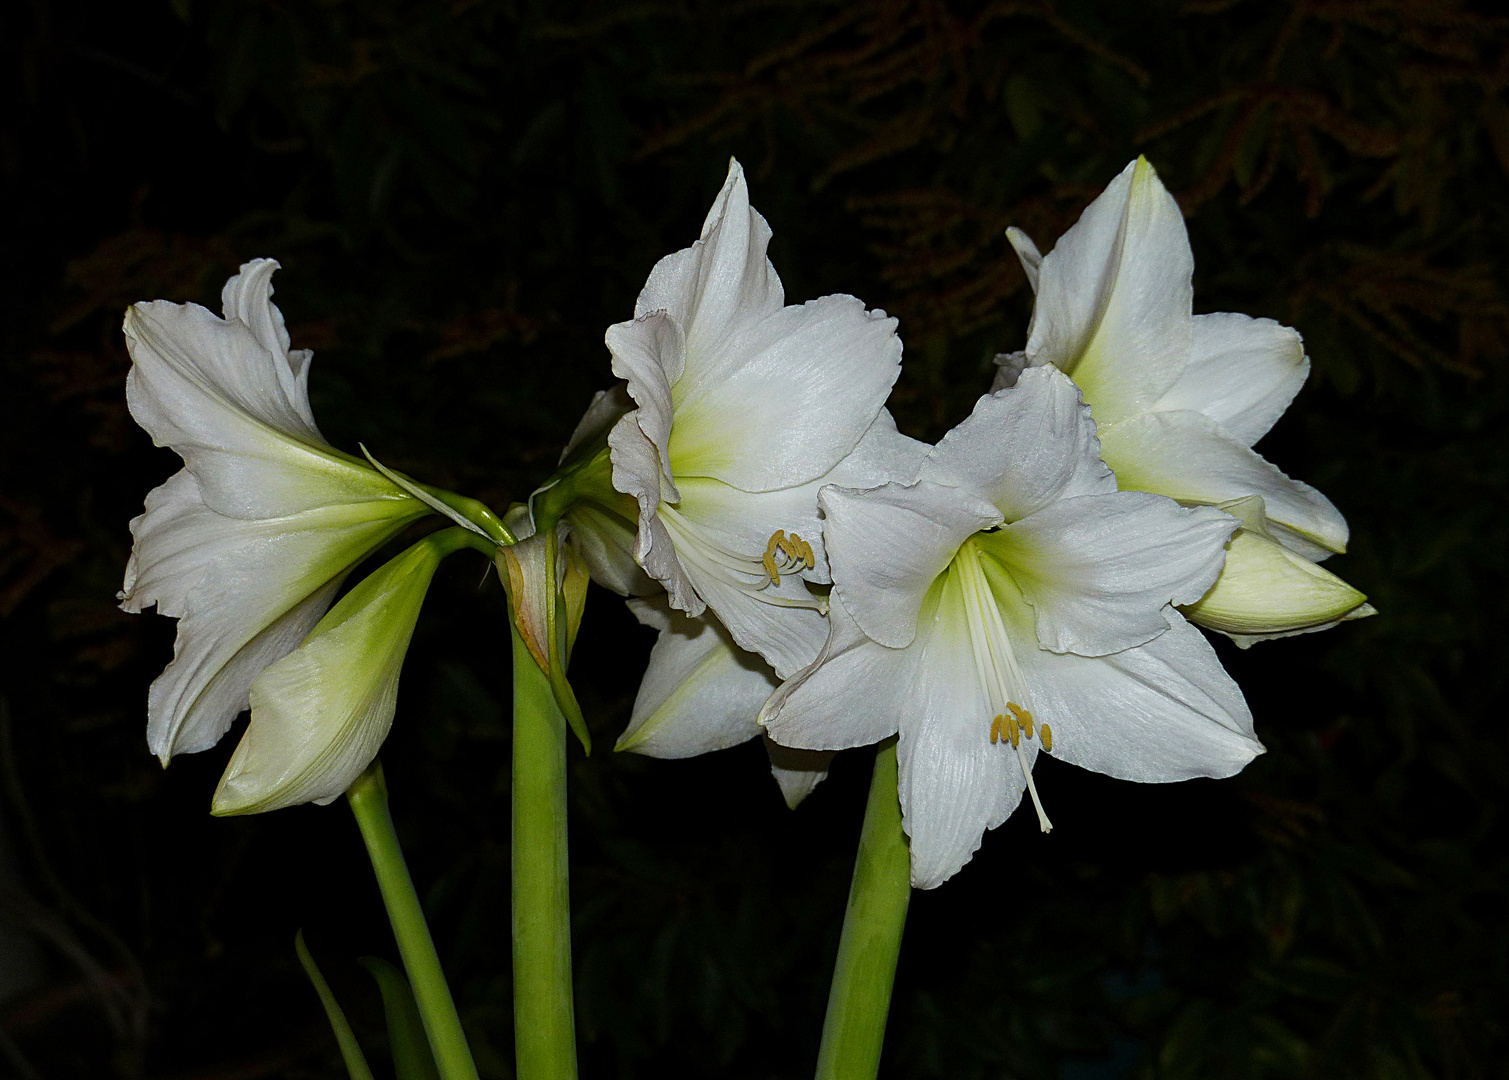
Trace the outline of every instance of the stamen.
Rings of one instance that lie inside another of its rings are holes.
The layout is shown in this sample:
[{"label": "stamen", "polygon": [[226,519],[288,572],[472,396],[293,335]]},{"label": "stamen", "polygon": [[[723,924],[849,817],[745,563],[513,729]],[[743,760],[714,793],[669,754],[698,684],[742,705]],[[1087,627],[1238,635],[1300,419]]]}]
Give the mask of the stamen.
[{"label": "stamen", "polygon": [[1015,718],[1022,726],[1028,739],[1033,738],[1034,726],[1034,720],[1030,711],[1012,702],[1008,702],[1008,707]]},{"label": "stamen", "polygon": [[1040,828],[1043,833],[1048,833],[1052,831],[1052,825],[1045,812],[1035,787],[1031,771],[1026,761],[1025,752],[1021,748],[1017,747],[1019,759],[1026,782],[1026,786],[1031,798],[1039,820]]},{"label": "stamen", "polygon": [[990,741],[992,745],[996,745],[1002,736],[1002,731],[1005,721],[1005,717],[1001,715],[997,715],[993,720],[990,733]]},{"label": "stamen", "polygon": [[1053,739],[1051,727],[1046,723],[1040,724],[1040,731],[1043,748],[1048,751],[1052,751]]},{"label": "stamen", "polygon": [[784,530],[776,530],[768,540],[766,549],[762,559],[762,564],[772,584],[779,587],[781,580],[780,572],[775,559],[777,551],[783,551],[786,539]]}]

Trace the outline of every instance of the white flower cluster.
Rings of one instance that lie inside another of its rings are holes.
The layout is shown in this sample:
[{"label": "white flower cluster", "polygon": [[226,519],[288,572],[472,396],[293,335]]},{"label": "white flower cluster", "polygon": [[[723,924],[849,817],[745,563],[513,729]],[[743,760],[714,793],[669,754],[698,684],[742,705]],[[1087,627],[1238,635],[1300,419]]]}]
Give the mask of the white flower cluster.
[{"label": "white flower cluster", "polygon": [[[566,551],[660,633],[619,749],[682,758],[762,736],[792,806],[823,777],[831,752],[899,735],[900,793],[916,885],[931,888],[954,874],[1028,793],[1044,830],[1051,828],[1031,775],[1039,752],[1120,778],[1151,782],[1233,774],[1262,750],[1241,693],[1194,622],[1245,644],[1372,613],[1361,594],[1316,564],[1347,541],[1345,520],[1319,492],[1286,476],[1250,448],[1282,414],[1309,371],[1298,334],[1269,320],[1192,312],[1192,257],[1180,212],[1145,160],[1128,166],[1045,257],[1016,229],[1009,234],[1037,296],[1026,349],[1001,357],[996,386],[934,447],[901,435],[884,406],[902,363],[896,320],[845,295],[788,306],[737,161],[693,245],[656,264],[629,319],[606,332],[618,387],[597,397],[517,536],[565,537]],[[371,760],[391,724],[399,667],[434,565],[473,534],[411,547],[327,610],[347,574],[416,518],[448,504],[391,471],[335,450],[318,433],[307,402],[308,353],[290,350],[265,260],[247,264],[225,287],[223,319],[193,305],[138,304],[127,314],[132,415],[186,467],[148,497],[121,600],[129,611],[151,605],[180,619],[176,657],[150,692],[149,745],[162,757],[213,745],[249,701],[252,721],[216,795],[217,812],[244,812],[336,797]],[[502,564],[522,597],[531,565],[551,557],[523,549]],[[554,639],[540,610],[519,610],[531,641]]]}]

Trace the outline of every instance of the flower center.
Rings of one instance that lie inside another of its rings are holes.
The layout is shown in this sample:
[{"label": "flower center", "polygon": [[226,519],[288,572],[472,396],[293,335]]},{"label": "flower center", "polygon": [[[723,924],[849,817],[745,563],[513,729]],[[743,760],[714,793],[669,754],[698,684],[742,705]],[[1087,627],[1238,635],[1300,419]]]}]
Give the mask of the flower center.
[{"label": "flower center", "polygon": [[1023,739],[1030,741],[1040,732],[1043,749],[1051,749],[1052,733],[1048,725],[1036,725],[1030,709],[1030,696],[994,593],[980,564],[976,546],[972,539],[961,546],[953,562],[958,571],[977,676],[988,695],[993,716],[990,728],[990,743],[1010,746],[1015,752],[1043,832],[1053,829],[1036,790]]},{"label": "flower center", "polygon": [[812,546],[794,533],[787,535],[784,530],[776,530],[769,539],[761,562],[772,585],[780,586],[782,574],[816,567]]},{"label": "flower center", "polygon": [[661,503],[658,515],[672,537],[677,555],[685,565],[717,578],[759,601],[776,606],[804,608],[826,612],[826,600],[806,591],[799,582],[781,594],[774,591],[781,583],[781,573],[814,566],[815,562],[812,546],[798,536],[779,530],[770,538],[763,556],[736,550],[722,533],[699,525],[670,504]]}]

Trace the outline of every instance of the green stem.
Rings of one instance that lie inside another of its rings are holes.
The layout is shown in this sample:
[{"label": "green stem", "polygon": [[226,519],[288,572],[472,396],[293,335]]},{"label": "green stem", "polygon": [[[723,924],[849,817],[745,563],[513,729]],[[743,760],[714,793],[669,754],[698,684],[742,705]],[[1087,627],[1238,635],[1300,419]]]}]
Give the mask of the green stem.
[{"label": "green stem", "polygon": [[816,1074],[818,1080],[873,1080],[878,1071],[895,971],[911,892],[909,850],[903,828],[899,801],[896,738],[883,742],[877,753],[826,1015]]},{"label": "green stem", "polygon": [[387,791],[380,762],[375,761],[348,789],[347,796],[366,845],[435,1061],[443,1080],[477,1080],[478,1075],[428,927],[397,838],[388,803]]},{"label": "green stem", "polygon": [[571,966],[566,817],[566,724],[548,680],[514,627],[513,631],[514,717],[512,781],[512,895],[516,1080],[574,1080],[577,1072]]}]

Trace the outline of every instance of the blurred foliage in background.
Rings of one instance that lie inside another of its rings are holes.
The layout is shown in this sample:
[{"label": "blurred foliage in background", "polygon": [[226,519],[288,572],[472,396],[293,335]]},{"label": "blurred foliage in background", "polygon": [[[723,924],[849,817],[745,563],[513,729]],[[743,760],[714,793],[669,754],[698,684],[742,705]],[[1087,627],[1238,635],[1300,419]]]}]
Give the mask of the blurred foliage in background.
[{"label": "blurred foliage in background", "polygon": [[[1505,679],[1509,381],[1509,23],[1490,6],[1435,0],[679,2],[312,0],[26,0],[7,7],[0,39],[0,305],[0,994],[0,1072],[29,1077],[336,1078],[341,1066],[291,944],[300,925],[366,1040],[381,1039],[381,999],[355,958],[395,953],[349,814],[340,804],[235,821],[208,818],[208,798],[232,743],[161,770],[143,746],[146,686],[171,654],[171,621],[120,614],[113,604],[144,493],[177,466],[128,420],[120,316],[126,303],[155,297],[210,303],[241,260],[269,254],[296,345],[315,349],[314,410],[333,441],[502,508],[544,477],[591,392],[609,383],[603,328],[626,317],[654,259],[690,242],[735,153],[776,233],[772,253],[793,301],[844,290],[899,315],[908,356],[892,407],[909,434],[936,439],[988,388],[993,354],[1022,346],[1031,297],[1001,232],[1018,223],[1046,248],[1132,155],[1146,153],[1186,208],[1195,249],[1197,308],[1272,316],[1304,332],[1315,374],[1263,452],[1328,493],[1352,520],[1353,550],[1332,564],[1383,611],[1362,624],[1222,655],[1247,690],[1269,752],[1233,781],[1139,787],[1046,762],[1037,779],[1059,827],[1047,838],[1020,816],[993,834],[960,877],[914,902],[893,1011],[887,1077],[1481,1079],[1509,1075]],[[665,763],[603,752],[571,761],[573,896],[584,1077],[809,1075],[868,774],[867,751],[848,752],[806,806],[786,812],[755,745],[697,760]],[[496,582],[466,555],[439,576],[407,666],[387,763],[398,818],[486,1077],[510,1076],[507,643]],[[623,726],[650,640],[611,595],[594,592],[573,678],[604,749]]]}]

